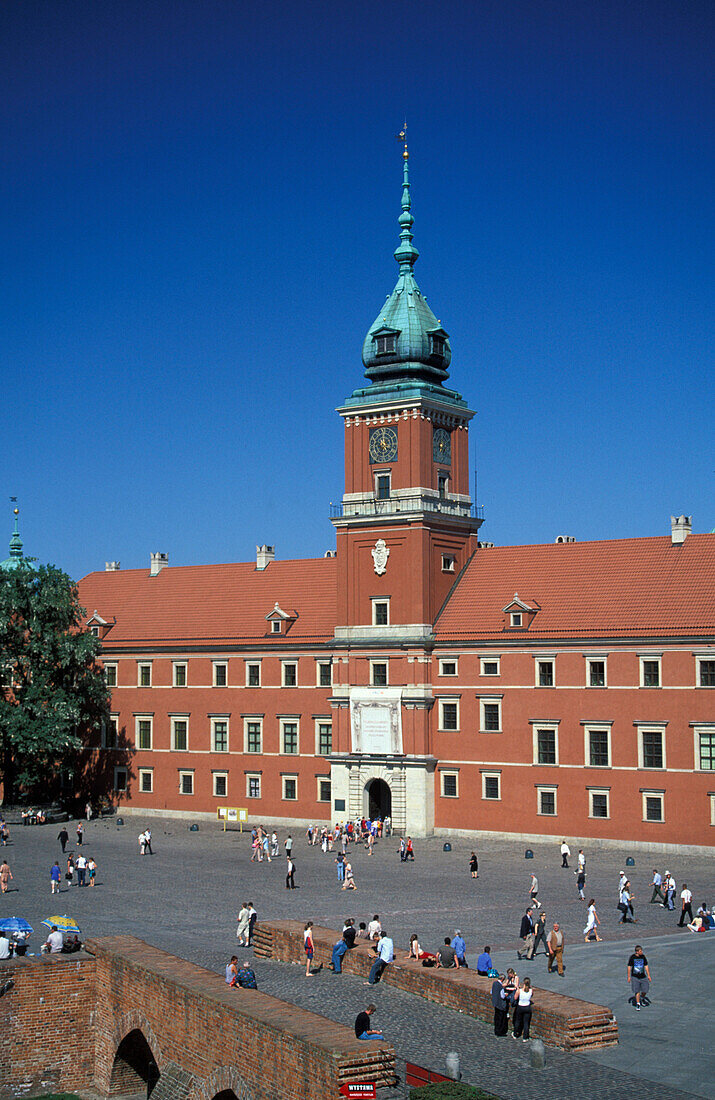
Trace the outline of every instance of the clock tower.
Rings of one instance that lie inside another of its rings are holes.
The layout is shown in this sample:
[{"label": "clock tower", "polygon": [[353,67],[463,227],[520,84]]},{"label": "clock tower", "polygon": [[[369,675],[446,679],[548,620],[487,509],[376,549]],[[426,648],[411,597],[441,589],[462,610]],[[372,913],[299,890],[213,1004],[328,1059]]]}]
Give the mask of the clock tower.
[{"label": "clock tower", "polygon": [[338,591],[334,693],[332,780],[336,817],[390,812],[394,827],[417,835],[432,832],[435,764],[430,735],[430,714],[434,702],[430,677],[433,625],[459,573],[477,547],[476,537],[481,521],[469,495],[468,425],[474,414],[460,394],[444,386],[451,358],[450,338],[418,287],[413,272],[418,253],[413,243],[408,151],[405,143],[399,244],[394,254],[400,270],[397,283],[365,337],[362,354],[368,384],[354,391],[338,410],[345,424],[345,493],[332,518],[337,533]]}]

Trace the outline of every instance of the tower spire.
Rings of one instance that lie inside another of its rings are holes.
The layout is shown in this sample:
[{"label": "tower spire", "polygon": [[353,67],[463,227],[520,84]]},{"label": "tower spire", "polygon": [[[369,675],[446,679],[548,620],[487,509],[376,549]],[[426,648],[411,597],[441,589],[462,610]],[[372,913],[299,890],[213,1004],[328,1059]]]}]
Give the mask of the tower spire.
[{"label": "tower spire", "polygon": [[[12,569],[16,568],[20,565],[23,554],[23,543],[19,533],[19,510],[15,505],[14,512],[14,528],[9,545],[9,557],[4,561],[0,563],[0,569]],[[10,497],[11,501],[16,504],[17,497]]]},{"label": "tower spire", "polygon": [[394,254],[395,258],[400,266],[400,273],[404,275],[411,271],[419,255],[418,251],[412,244],[413,236],[411,230],[415,220],[411,212],[411,206],[409,172],[409,155],[407,141],[407,124],[405,120],[403,129],[397,136],[404,144],[402,156],[403,162],[402,212],[399,217],[400,233],[401,242]]}]

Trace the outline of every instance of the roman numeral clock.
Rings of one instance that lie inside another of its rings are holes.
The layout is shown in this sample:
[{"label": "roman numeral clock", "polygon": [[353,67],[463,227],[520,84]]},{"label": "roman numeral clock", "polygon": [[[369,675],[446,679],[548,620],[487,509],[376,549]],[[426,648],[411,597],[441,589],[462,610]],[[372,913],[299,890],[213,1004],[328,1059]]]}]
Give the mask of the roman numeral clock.
[{"label": "roman numeral clock", "polygon": [[387,427],[380,427],[371,430],[369,440],[369,454],[371,464],[393,461],[397,458],[398,448],[397,432],[393,428]]}]

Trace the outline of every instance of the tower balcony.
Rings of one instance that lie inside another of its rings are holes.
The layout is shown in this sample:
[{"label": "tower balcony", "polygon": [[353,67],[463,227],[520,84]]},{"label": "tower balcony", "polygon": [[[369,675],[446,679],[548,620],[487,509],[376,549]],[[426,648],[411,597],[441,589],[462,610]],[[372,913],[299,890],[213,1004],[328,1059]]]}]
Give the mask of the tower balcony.
[{"label": "tower balcony", "polygon": [[484,520],[484,511],[482,506],[473,505],[469,498],[452,495],[442,496],[430,489],[395,491],[387,497],[379,498],[372,494],[352,494],[343,498],[342,502],[330,505],[330,517],[332,521],[369,520],[398,516],[406,518],[418,517],[423,514],[435,514],[480,523]]}]

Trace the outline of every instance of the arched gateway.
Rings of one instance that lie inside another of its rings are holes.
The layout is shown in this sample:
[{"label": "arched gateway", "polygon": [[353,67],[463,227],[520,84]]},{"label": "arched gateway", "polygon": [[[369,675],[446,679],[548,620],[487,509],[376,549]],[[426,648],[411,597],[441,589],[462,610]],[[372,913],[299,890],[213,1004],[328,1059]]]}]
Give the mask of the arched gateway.
[{"label": "arched gateway", "polygon": [[372,820],[379,818],[383,820],[392,814],[392,793],[389,785],[383,778],[373,778],[365,786],[364,791],[365,815]]}]

